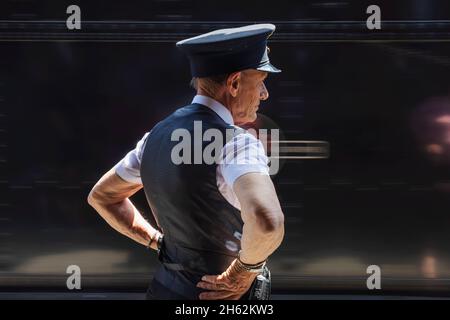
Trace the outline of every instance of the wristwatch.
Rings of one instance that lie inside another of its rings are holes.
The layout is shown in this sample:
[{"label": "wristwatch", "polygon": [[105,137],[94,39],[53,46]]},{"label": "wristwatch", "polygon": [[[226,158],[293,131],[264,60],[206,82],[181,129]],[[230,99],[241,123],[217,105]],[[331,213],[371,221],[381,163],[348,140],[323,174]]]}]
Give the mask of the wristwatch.
[{"label": "wristwatch", "polygon": [[159,255],[162,246],[163,238],[163,234],[159,233],[157,240],[157,251]]},{"label": "wristwatch", "polygon": [[265,260],[256,264],[247,264],[241,261],[240,257],[241,253],[241,251],[239,251],[237,261],[238,266],[241,270],[253,273],[262,273],[266,264],[267,260]]},{"label": "wristwatch", "polygon": [[160,247],[161,248],[163,236],[158,230],[153,237],[151,237],[150,241],[147,246],[148,249],[154,249],[150,246],[152,245],[155,240],[157,245],[157,250],[159,254]]}]

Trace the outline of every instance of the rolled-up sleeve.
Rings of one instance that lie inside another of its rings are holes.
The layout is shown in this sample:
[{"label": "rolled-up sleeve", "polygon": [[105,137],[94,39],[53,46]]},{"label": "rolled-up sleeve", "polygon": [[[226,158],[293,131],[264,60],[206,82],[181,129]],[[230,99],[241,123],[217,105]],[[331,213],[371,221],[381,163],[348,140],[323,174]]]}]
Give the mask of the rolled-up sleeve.
[{"label": "rolled-up sleeve", "polygon": [[245,174],[250,173],[258,173],[266,175],[269,175],[268,158],[261,141],[249,133],[247,132],[236,136],[227,143],[225,145],[222,150],[221,162],[219,164],[219,169],[227,185],[232,187],[236,179]]},{"label": "rolled-up sleeve", "polygon": [[142,184],[140,173],[140,169],[143,149],[146,139],[149,133],[146,133],[141,140],[137,143],[135,148],[129,152],[128,152],[126,156],[117,163],[114,168],[116,174],[124,180],[131,183],[138,184]]}]

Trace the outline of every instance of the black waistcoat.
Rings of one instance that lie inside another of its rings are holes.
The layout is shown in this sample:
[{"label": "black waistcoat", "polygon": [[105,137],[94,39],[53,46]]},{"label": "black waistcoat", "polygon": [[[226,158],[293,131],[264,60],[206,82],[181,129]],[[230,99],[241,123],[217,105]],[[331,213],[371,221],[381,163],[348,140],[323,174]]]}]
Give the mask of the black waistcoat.
[{"label": "black waistcoat", "polygon": [[[211,108],[198,104],[192,104],[179,109],[154,127],[148,136],[144,147],[141,165],[141,176],[148,202],[164,236],[164,242],[159,257],[163,263],[153,279],[188,299],[196,299],[200,290],[194,286],[204,274],[221,274],[236,256],[240,248],[240,239],[243,224],[240,212],[227,201],[218,190],[216,176],[217,164],[193,164],[194,158],[193,150],[194,142],[192,137],[192,164],[174,164],[171,157],[173,148],[181,141],[171,141],[172,132],[177,129],[186,129],[194,138],[194,121],[201,121],[203,132],[211,128],[220,130],[224,139],[222,146],[227,142],[225,130],[236,127],[228,125]],[[202,150],[211,142],[202,142]]]}]

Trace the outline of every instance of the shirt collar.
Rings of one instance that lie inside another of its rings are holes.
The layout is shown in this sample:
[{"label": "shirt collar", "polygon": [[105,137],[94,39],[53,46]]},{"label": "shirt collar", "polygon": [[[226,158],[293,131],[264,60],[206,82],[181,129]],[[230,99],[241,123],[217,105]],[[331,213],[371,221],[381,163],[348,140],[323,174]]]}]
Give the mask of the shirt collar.
[{"label": "shirt collar", "polygon": [[231,113],[224,105],[212,98],[206,96],[200,95],[196,95],[193,99],[192,103],[195,104],[200,104],[208,107],[214,111],[222,120],[228,124],[233,125],[234,125],[234,123],[233,118]]}]

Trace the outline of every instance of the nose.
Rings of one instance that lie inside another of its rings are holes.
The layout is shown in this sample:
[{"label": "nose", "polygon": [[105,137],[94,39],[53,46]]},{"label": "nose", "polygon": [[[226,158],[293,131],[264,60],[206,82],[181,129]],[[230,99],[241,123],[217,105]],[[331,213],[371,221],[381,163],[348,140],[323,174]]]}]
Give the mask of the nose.
[{"label": "nose", "polygon": [[264,83],[262,83],[261,88],[260,96],[260,100],[264,100],[263,101],[268,99],[269,98],[269,94],[267,89]]}]

